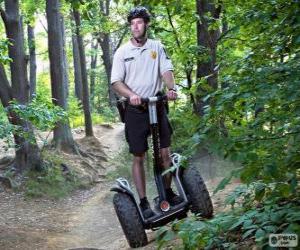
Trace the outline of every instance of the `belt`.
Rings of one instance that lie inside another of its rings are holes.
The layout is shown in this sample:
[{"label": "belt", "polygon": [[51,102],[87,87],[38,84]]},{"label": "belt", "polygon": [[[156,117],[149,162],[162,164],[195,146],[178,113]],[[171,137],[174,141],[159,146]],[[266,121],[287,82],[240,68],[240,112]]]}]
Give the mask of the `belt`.
[{"label": "belt", "polygon": [[127,106],[129,110],[135,111],[138,112],[147,112],[148,110],[148,106],[146,105],[134,105],[128,104],[128,106]]}]

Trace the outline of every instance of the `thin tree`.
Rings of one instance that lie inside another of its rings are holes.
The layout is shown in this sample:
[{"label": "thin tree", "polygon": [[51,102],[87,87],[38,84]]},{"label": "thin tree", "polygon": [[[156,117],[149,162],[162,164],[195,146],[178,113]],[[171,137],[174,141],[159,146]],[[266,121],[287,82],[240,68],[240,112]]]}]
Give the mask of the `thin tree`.
[{"label": "thin tree", "polygon": [[98,57],[98,42],[93,40],[92,38],[91,44],[91,48],[92,54],[91,52],[90,71],[90,93],[91,99],[90,97],[91,103],[91,108],[93,108],[95,104],[95,92],[96,76],[96,72]]},{"label": "thin tree", "polygon": [[[75,91],[75,95],[79,101],[81,104],[82,102],[82,95],[83,97],[82,90],[82,79],[80,62],[80,58],[77,39],[75,32],[73,35],[72,33],[72,41],[73,59],[74,75]],[[71,15],[73,16],[73,12]]]},{"label": "thin tree", "polygon": [[34,27],[32,24],[28,23],[27,26],[28,43],[29,53],[29,73],[30,93],[31,100],[36,93],[36,67],[37,69],[36,60],[36,51],[35,38]]},{"label": "thin tree", "polygon": [[[111,88],[110,80],[111,78],[112,61],[112,57],[110,43],[110,36],[108,32],[100,32],[98,36],[98,41],[101,47],[102,51],[102,58],[104,65],[107,78],[108,94],[110,104],[111,106],[114,100],[115,100],[115,96],[113,91]],[[108,17],[110,12],[109,10],[110,6],[110,0],[99,0],[100,10],[102,15],[106,17]]]},{"label": "thin tree", "polygon": [[77,9],[73,8],[73,13],[75,21],[76,27],[76,34],[79,52],[80,60],[81,71],[82,89],[82,95],[83,93],[82,99],[84,112],[85,122],[85,132],[86,136],[93,136],[93,131],[91,115],[90,110],[89,96],[89,92],[87,76],[86,61],[85,52],[82,35],[80,33],[81,20],[79,11]]}]

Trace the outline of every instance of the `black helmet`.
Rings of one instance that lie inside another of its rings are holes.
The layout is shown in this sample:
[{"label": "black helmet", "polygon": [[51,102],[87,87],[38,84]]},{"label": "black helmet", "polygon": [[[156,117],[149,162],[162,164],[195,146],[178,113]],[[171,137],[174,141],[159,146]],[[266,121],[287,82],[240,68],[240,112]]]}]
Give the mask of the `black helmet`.
[{"label": "black helmet", "polygon": [[150,21],[150,16],[151,16],[149,12],[145,7],[142,6],[138,6],[136,7],[131,10],[130,11],[127,17],[128,22],[130,23],[132,19],[137,18],[143,18],[146,23],[149,23]]}]

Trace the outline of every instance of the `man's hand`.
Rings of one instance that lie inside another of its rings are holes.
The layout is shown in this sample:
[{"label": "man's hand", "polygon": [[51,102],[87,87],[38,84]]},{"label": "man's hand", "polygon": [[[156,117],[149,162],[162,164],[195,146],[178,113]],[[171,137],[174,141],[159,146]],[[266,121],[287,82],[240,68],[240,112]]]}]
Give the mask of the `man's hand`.
[{"label": "man's hand", "polygon": [[133,105],[141,105],[142,101],[141,103],[141,97],[135,94],[133,96],[132,94],[129,98],[130,100],[130,104]]},{"label": "man's hand", "polygon": [[167,91],[167,94],[168,100],[176,100],[177,98],[177,94],[175,90],[171,89]]}]

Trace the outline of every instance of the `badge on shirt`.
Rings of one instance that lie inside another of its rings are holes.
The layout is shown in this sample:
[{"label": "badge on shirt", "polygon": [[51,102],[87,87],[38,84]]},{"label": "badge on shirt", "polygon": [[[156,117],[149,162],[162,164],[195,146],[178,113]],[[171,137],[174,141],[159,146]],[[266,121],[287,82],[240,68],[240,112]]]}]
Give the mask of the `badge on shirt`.
[{"label": "badge on shirt", "polygon": [[125,58],[124,61],[126,62],[134,60],[134,57],[128,57],[130,58]]},{"label": "badge on shirt", "polygon": [[152,51],[150,52],[152,59],[156,59],[157,55],[157,52],[156,51]]}]

